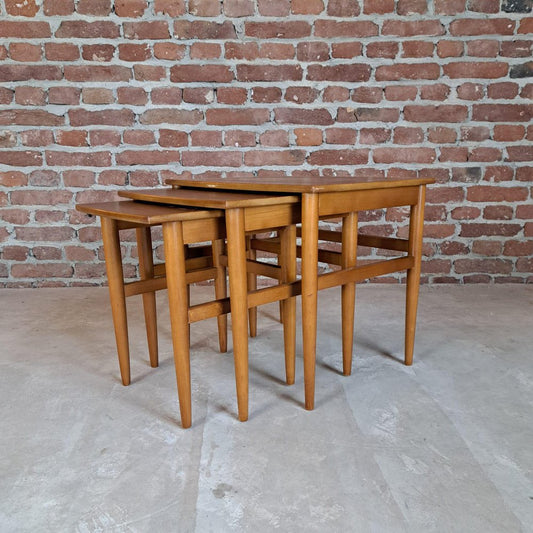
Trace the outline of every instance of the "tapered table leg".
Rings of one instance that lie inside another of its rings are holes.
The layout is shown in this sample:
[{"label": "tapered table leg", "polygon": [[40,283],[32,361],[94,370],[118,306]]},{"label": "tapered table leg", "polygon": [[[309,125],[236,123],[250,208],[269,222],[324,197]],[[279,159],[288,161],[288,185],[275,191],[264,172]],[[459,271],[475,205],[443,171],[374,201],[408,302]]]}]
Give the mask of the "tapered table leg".
[{"label": "tapered table leg", "polygon": [[311,411],[314,407],[315,377],[316,347],[317,314],[318,270],[318,194],[304,193],[302,197],[302,274],[301,278],[302,288],[302,318],[303,340],[304,376],[305,398],[305,408]]},{"label": "tapered table leg", "polygon": [[425,185],[419,186],[419,192],[417,204],[411,206],[410,215],[409,238],[408,252],[414,259],[414,263],[413,267],[407,270],[406,305],[405,340],[405,365],[411,365],[413,361],[415,335],[420,279],[424,215],[425,193]]},{"label": "tapered table leg", "polygon": [[[216,268],[215,283],[215,295],[216,299],[224,299],[227,295],[226,270],[221,264],[220,257],[223,252],[224,241],[219,239],[212,242],[213,263]],[[227,314],[217,316],[217,320],[220,352],[224,353],[227,352]]]},{"label": "tapered table leg", "polygon": [[[342,312],[342,333],[343,355],[343,373],[346,377],[351,374],[353,349],[354,321],[355,298],[356,284],[354,282],[343,285],[341,290]],[[342,233],[342,244],[341,267],[344,269],[356,266],[357,248],[357,225],[358,217],[356,212],[353,212],[343,218]]]},{"label": "tapered table leg", "polygon": [[233,345],[239,421],[244,421],[248,420],[248,349],[247,314],[247,277],[244,220],[244,210],[239,208],[226,210],[226,222],[228,257],[230,295]]},{"label": "tapered table leg", "polygon": [[188,296],[186,279],[184,246],[181,222],[163,223],[163,232],[169,305],[177,385],[181,418],[183,428],[191,427],[191,395],[189,339],[188,304]]},{"label": "tapered table leg", "polygon": [[[150,363],[152,367],[158,367],[158,347],[157,324],[156,297],[155,291],[142,294],[148,346],[149,351]],[[154,278],[154,270],[152,244],[151,233],[150,227],[138,227],[136,231],[139,261],[140,279],[145,280]]]},{"label": "tapered table leg", "polygon": [[130,385],[130,366],[128,332],[125,295],[124,290],[124,280],[119,235],[117,221],[106,217],[101,217],[101,224],[105,258],[109,289],[110,299],[121,377],[123,385]]},{"label": "tapered table leg", "polygon": [[[253,307],[248,309],[249,331],[252,338],[257,336],[257,307]],[[257,287],[257,275],[252,272],[247,273],[248,287],[248,292],[255,290]],[[247,258],[255,261],[256,257],[256,251],[251,248],[251,236],[246,236]]]},{"label": "tapered table leg", "polygon": [[[290,385],[294,384],[295,376],[295,353],[296,331],[296,298],[292,297],[281,301],[282,306],[284,341],[286,376],[286,383]],[[285,226],[280,232],[281,242],[281,249],[280,260],[282,272],[281,283],[289,283],[296,280],[296,225]]]}]

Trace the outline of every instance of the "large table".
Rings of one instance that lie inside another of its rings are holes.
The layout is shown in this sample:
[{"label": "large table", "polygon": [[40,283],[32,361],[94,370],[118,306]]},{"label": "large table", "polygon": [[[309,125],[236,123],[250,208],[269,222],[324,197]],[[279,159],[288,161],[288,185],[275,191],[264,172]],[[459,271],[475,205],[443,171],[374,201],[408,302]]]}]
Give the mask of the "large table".
[{"label": "large table", "polygon": [[[212,206],[207,202],[209,190],[251,191],[274,195],[293,195],[299,199],[301,208],[301,283],[292,284],[293,290],[287,290],[287,297],[301,292],[302,302],[302,313],[305,409],[314,409],[317,318],[317,290],[342,285],[343,341],[343,367],[345,375],[350,373],[352,362],[353,324],[356,282],[378,276],[407,270],[405,333],[405,364],[412,365],[420,276],[425,194],[426,185],[434,183],[432,178],[331,177],[239,177],[229,178],[201,176],[176,175],[167,179],[166,183],[185,194],[177,194],[166,202],[178,205]],[[231,310],[241,316],[246,303],[239,304],[240,311],[232,305],[246,296],[246,287],[244,243],[244,211],[239,206],[212,205],[226,210],[228,248],[239,247],[229,265]],[[404,239],[378,236],[358,235],[358,211],[410,206],[408,238]],[[318,275],[319,247],[319,237],[343,242],[339,264],[340,270]],[[403,252],[405,255],[358,266],[356,262],[357,244]],[[320,218],[343,218],[342,232],[336,237],[334,232],[319,231]],[[195,204],[183,200],[189,189],[204,190],[206,203],[195,193]],[[122,195],[144,201],[162,201],[136,192],[124,191]],[[275,218],[276,203],[264,207],[263,215],[271,209],[271,219]],[[238,417],[244,421],[248,415],[240,412]],[[247,353],[247,347],[240,346],[238,351]],[[240,280],[231,274],[239,272]]]}]

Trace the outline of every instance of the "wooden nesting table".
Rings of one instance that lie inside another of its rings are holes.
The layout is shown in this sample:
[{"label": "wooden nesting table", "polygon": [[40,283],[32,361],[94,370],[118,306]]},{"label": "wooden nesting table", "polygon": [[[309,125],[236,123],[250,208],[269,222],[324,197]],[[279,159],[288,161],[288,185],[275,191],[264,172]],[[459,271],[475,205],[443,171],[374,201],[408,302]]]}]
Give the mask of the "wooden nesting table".
[{"label": "wooden nesting table", "polygon": [[[206,176],[190,177],[177,176],[167,179],[165,183],[184,191],[188,188],[215,190],[253,191],[264,194],[288,194],[297,196],[301,207],[301,227],[302,247],[301,282],[302,312],[305,408],[309,410],[314,409],[317,315],[317,290],[342,285],[343,337],[343,366],[345,375],[351,372],[353,336],[353,322],[355,295],[355,282],[403,270],[407,270],[405,333],[405,365],[412,365],[420,278],[425,195],[426,185],[435,182],[430,178],[410,178],[394,179],[374,177],[256,177],[216,178]],[[407,239],[357,235],[358,211],[410,206],[409,231]],[[319,218],[343,217],[341,270],[318,275],[319,243]],[[356,266],[356,249],[358,243],[362,245],[404,252],[405,256],[383,260],[362,266]],[[228,246],[233,235],[244,242],[242,212],[238,209],[226,211]],[[244,286],[238,289],[239,294],[246,294]],[[232,274],[230,265],[230,292]],[[271,219],[277,216],[272,212]]]}]

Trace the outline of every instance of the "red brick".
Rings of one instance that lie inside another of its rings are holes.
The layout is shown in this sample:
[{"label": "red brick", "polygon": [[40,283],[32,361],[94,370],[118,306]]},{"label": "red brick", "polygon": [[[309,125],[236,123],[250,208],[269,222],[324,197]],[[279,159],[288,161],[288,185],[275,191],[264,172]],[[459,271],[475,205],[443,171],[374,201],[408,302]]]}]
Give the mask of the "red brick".
[{"label": "red brick", "polygon": [[[154,8],[155,14],[160,13],[174,17],[185,14],[186,10],[185,5],[185,0],[155,0],[155,4]],[[237,2],[240,0],[236,0]]]},{"label": "red brick", "polygon": [[306,79],[314,81],[334,81],[357,82],[369,81],[371,73],[371,66],[362,63],[358,64],[350,63],[351,64],[346,64],[331,66],[315,65],[311,65],[308,67]]},{"label": "red brick", "polygon": [[355,109],[351,108],[338,108],[337,119],[338,122],[361,122],[365,121],[384,122],[397,122],[399,118],[399,109],[395,108],[371,107],[367,108],[359,107]]},{"label": "red brick", "polygon": [[23,86],[19,86],[15,88],[15,100],[17,104],[24,105],[31,105],[40,106],[45,105],[46,99],[46,94],[44,90],[40,88]]},{"label": "red brick", "polygon": [[518,95],[519,89],[518,84],[511,82],[502,82],[489,85],[487,89],[487,93],[489,98],[498,99],[514,99]]},{"label": "red brick", "polygon": [[48,100],[50,104],[76,105],[79,104],[81,92],[81,90],[77,88],[73,87],[50,87],[48,93]]},{"label": "red brick", "polygon": [[244,164],[248,166],[257,166],[261,167],[265,166],[300,166],[304,163],[306,154],[305,150],[298,150],[294,149],[290,150],[278,150],[259,150],[249,151],[244,153]]},{"label": "red brick", "polygon": [[30,263],[20,264],[13,264],[11,270],[11,275],[15,278],[45,278],[54,277],[69,278],[73,276],[73,270],[70,265],[62,263],[51,263],[47,262],[42,264],[34,264]]},{"label": "red brick", "polygon": [[204,166],[208,161],[209,166],[238,167],[242,165],[242,153],[239,151],[229,151],[217,150],[215,151],[197,151],[183,152],[182,161],[182,166]]},{"label": "red brick", "polygon": [[414,63],[412,64],[400,64],[381,66],[377,67],[375,75],[377,81],[396,81],[405,79],[409,80],[414,79],[428,79],[435,80],[440,77],[440,66],[435,63]]},{"label": "red brick", "polygon": [[437,55],[442,58],[453,57],[459,57],[463,55],[464,51],[464,43],[461,41],[439,41],[437,44]]},{"label": "red brick", "polygon": [[188,145],[188,137],[186,133],[182,131],[173,130],[165,129],[160,130],[159,141],[160,146],[165,147],[182,147]]},{"label": "red brick", "polygon": [[309,109],[287,108],[279,108],[275,110],[275,122],[279,124],[290,124],[313,125],[330,125],[334,122],[328,110],[324,109]]},{"label": "red brick", "polygon": [[146,0],[115,0],[114,4],[115,8],[115,14],[120,17],[130,17],[130,18],[143,16],[145,11],[148,6]]},{"label": "red brick", "polygon": [[127,181],[128,176],[126,172],[122,171],[112,170],[107,170],[100,173],[97,180],[98,184],[105,185],[110,185],[125,186]]},{"label": "red brick", "polygon": [[108,89],[100,88],[83,88],[82,91],[82,102],[86,104],[91,104],[95,105],[102,104],[109,104],[114,102],[114,96],[112,90]]},{"label": "red brick", "polygon": [[455,181],[467,183],[478,183],[481,178],[481,167],[463,167],[457,166],[452,169],[452,181]]},{"label": "red brick", "polygon": [[455,20],[450,23],[450,35],[489,35],[493,34],[500,35],[512,35],[514,32],[516,22],[510,19],[502,18],[482,19],[475,18],[471,19],[461,19]]},{"label": "red brick", "polygon": [[80,55],[78,46],[74,44],[66,43],[45,43],[45,53],[46,59],[53,61],[74,61],[78,59]]},{"label": "red brick", "polygon": [[111,11],[111,0],[78,0],[77,5],[77,12],[81,14],[88,15],[99,16],[104,17],[109,15]]},{"label": "red brick", "polygon": [[358,16],[360,13],[359,5],[357,0],[329,0],[327,8],[327,14],[331,16],[338,17],[347,17]]},{"label": "red brick", "polygon": [[484,208],[483,213],[483,218],[486,220],[511,220],[513,217],[513,208],[510,206],[496,205],[492,205]]},{"label": "red brick", "polygon": [[500,56],[505,57],[530,57],[531,53],[531,48],[533,45],[533,41],[529,40],[515,40],[513,41],[504,41],[500,42]]},{"label": "red brick", "polygon": [[13,16],[17,16],[34,17],[40,9],[40,3],[37,3],[36,0],[28,0],[21,2],[18,0],[5,0],[5,7],[8,14]]},{"label": "red brick", "polygon": [[182,102],[182,91],[180,88],[168,87],[161,87],[152,89],[151,94],[151,100],[153,104],[161,105],[159,104],[177,105]]},{"label": "red brick", "polygon": [[402,43],[403,54],[402,52],[402,57],[432,57],[434,49],[434,45],[432,42],[422,41],[406,41]]},{"label": "red brick", "polygon": [[392,85],[385,88],[385,99],[392,101],[415,100],[417,95],[418,90],[416,86],[406,86]]},{"label": "red brick", "polygon": [[169,30],[168,23],[165,21],[157,21],[129,22],[123,23],[124,33],[124,37],[128,39],[151,40],[169,39],[171,36]]},{"label": "red brick", "polygon": [[349,99],[350,93],[349,89],[344,87],[334,86],[329,86],[324,90],[322,98],[324,102],[332,102],[345,101]]},{"label": "red brick", "polygon": [[484,96],[484,89],[483,85],[476,83],[472,83],[468,82],[461,85],[457,88],[457,93],[459,98],[465,100],[481,100]]},{"label": "red brick", "polygon": [[482,126],[462,126],[461,129],[461,141],[480,142],[486,140],[490,138],[490,131],[488,127]]},{"label": "red brick", "polygon": [[33,21],[29,22],[23,21],[8,21],[4,20],[0,22],[0,37],[5,38],[46,38],[51,36],[50,27],[48,22],[39,22]]},{"label": "red brick", "polygon": [[225,57],[228,59],[254,60],[259,57],[259,47],[257,43],[253,42],[226,42],[225,45]]},{"label": "red brick", "polygon": [[289,87],[285,93],[285,100],[299,104],[313,103],[317,99],[318,95],[318,90],[311,87]]},{"label": "red brick", "polygon": [[467,5],[467,9],[470,11],[486,13],[499,13],[500,9],[500,0],[468,0]]},{"label": "red brick", "polygon": [[480,255],[487,256],[497,256],[501,255],[502,249],[502,243],[497,241],[488,241],[476,239],[472,245],[472,249],[473,253]]},{"label": "red brick", "polygon": [[240,81],[284,81],[288,80],[297,81],[302,79],[303,71],[300,65],[259,65],[241,64],[237,66],[237,79]]},{"label": "red brick", "polygon": [[191,146],[218,147],[222,146],[222,131],[209,131],[195,130],[190,133],[191,142]]},{"label": "red brick", "polygon": [[530,18],[522,18],[522,19],[518,28],[517,33],[520,34],[528,34],[533,33],[533,17],[528,17]]},{"label": "red brick", "polygon": [[422,128],[418,128],[396,127],[393,134],[393,142],[396,144],[418,144],[424,141],[424,132]]},{"label": "red brick", "polygon": [[518,219],[533,220],[533,204],[529,205],[518,205],[516,208],[516,218]]},{"label": "red brick", "polygon": [[424,106],[407,105],[404,109],[404,116],[407,121],[416,122],[462,122],[466,119],[468,111],[467,107],[458,105]]},{"label": "red brick", "polygon": [[155,137],[154,132],[146,130],[138,130],[140,131],[132,130],[126,130],[123,135],[123,139],[124,143],[128,144],[139,145],[149,145],[155,143]]},{"label": "red brick", "polygon": [[467,42],[467,54],[471,56],[478,57],[497,57],[499,52],[500,45],[500,41],[494,40],[483,39],[481,40],[475,40]]},{"label": "red brick", "polygon": [[[224,143],[226,146],[230,146],[247,147],[256,145],[255,133],[250,131],[234,130],[227,130],[224,135]],[[288,140],[287,145],[288,147]]]},{"label": "red brick", "polygon": [[383,89],[380,87],[362,86],[354,89],[351,99],[356,102],[369,103],[378,103],[382,100],[383,96]]},{"label": "red brick", "polygon": [[119,59],[126,61],[145,61],[151,57],[151,52],[150,48],[148,44],[131,44],[120,44],[118,47],[119,55]]},{"label": "red brick", "polygon": [[27,185],[28,181],[28,177],[24,173],[16,171],[10,171],[6,172],[0,172],[0,186],[5,187],[19,187]]},{"label": "red brick", "polygon": [[323,135],[322,130],[314,128],[297,128],[293,131],[296,137],[296,144],[299,146],[318,146],[322,144],[322,139]]},{"label": "red brick", "polygon": [[258,10],[260,15],[264,16],[283,17],[289,15],[290,11],[290,0],[257,0]]},{"label": "red brick", "polygon": [[[241,17],[253,15],[255,10],[255,2],[252,0],[224,0],[223,4],[224,14],[230,17]],[[293,0],[293,6],[296,2]]]},{"label": "red brick", "polygon": [[[529,273],[533,271],[533,258],[519,258],[516,263],[516,269],[518,272],[522,272]],[[529,279],[528,277],[528,281],[530,284],[532,280],[530,275]]]},{"label": "red brick", "polygon": [[530,145],[526,146],[507,146],[507,152],[508,156],[505,161],[533,161],[533,146]]},{"label": "red brick", "polygon": [[445,255],[468,255],[470,249],[465,244],[456,242],[443,242],[439,244],[440,252]]},{"label": "red brick", "polygon": [[366,49],[366,56],[369,58],[383,58],[394,59],[397,55],[399,51],[399,43],[395,42],[372,42],[367,44]]},{"label": "red brick", "polygon": [[314,32],[315,37],[330,38],[340,37],[355,38],[371,37],[372,36],[378,35],[378,27],[374,22],[366,21],[343,21],[321,20],[317,20],[314,25],[315,33]]},{"label": "red brick", "polygon": [[458,207],[454,208],[451,212],[451,218],[454,220],[470,220],[478,218],[481,214],[481,209],[476,207],[464,206],[462,207]]},{"label": "red brick", "polygon": [[217,99],[218,103],[230,105],[242,105],[246,102],[248,97],[248,93],[247,89],[243,88],[233,87],[221,87],[217,89]]},{"label": "red brick", "polygon": [[109,152],[70,152],[50,151],[46,151],[46,161],[49,166],[88,166],[107,167],[111,166],[111,156]]},{"label": "red brick", "polygon": [[500,259],[459,259],[454,262],[454,266],[455,272],[459,274],[473,272],[479,272],[495,274],[504,273],[510,273],[513,267],[512,262]]},{"label": "red brick", "polygon": [[473,106],[472,117],[473,121],[506,122],[528,122],[532,120],[533,116],[533,105],[511,104],[477,104]]},{"label": "red brick", "polygon": [[[25,261],[28,257],[30,249],[25,246],[4,246],[2,253],[2,259],[6,260]],[[5,212],[2,213],[5,214]]]},{"label": "red brick", "polygon": [[319,14],[323,12],[325,7],[323,0],[291,0],[291,12],[294,14]]},{"label": "red brick", "polygon": [[176,65],[170,69],[170,81],[177,83],[213,82],[226,83],[233,81],[233,74],[230,68],[224,65],[211,64],[213,65]]},{"label": "red brick", "polygon": [[26,125],[49,126],[56,126],[64,123],[64,118],[42,110],[28,110],[12,109],[14,110],[0,111],[0,125]]},{"label": "red brick", "polygon": [[173,43],[155,43],[153,46],[153,51],[154,55],[157,59],[170,60],[182,60],[185,56],[186,50],[186,46]]},{"label": "red brick", "polygon": [[14,81],[41,80],[58,80],[62,79],[62,76],[60,67],[43,65],[0,65],[0,78],[3,82]]},{"label": "red brick", "polygon": [[509,202],[523,201],[528,198],[528,191],[527,187],[498,187],[482,185],[478,186],[472,186],[467,189],[467,200],[475,202],[500,202],[504,201]]},{"label": "red brick", "polygon": [[180,161],[180,152],[165,150],[166,151],[144,150],[126,150],[116,155],[116,160],[118,165],[166,165],[170,163],[175,163]]},{"label": "red brick", "polygon": [[433,100],[444,101],[448,99],[450,92],[450,86],[443,84],[436,84],[434,85],[425,85],[420,88],[420,96],[422,100]]},{"label": "red brick", "polygon": [[33,130],[27,130],[20,133],[20,139],[21,143],[25,146],[45,146],[53,144],[54,142],[53,134],[51,130],[39,129]]},{"label": "red brick", "polygon": [[37,166],[41,165],[43,161],[42,156],[40,152],[30,151],[24,150],[26,151],[2,151],[1,154],[3,164],[9,166]]},{"label": "red brick", "polygon": [[206,112],[206,124],[213,125],[258,125],[263,124],[269,121],[269,112],[267,109],[255,108],[243,109],[220,108],[216,109],[208,109]]},{"label": "red brick", "polygon": [[501,62],[485,62],[481,63],[465,62],[455,62],[443,66],[444,75],[453,78],[498,78],[506,76],[508,72],[508,64]]},{"label": "red brick", "polygon": [[364,0],[364,4],[363,11],[364,14],[381,14],[392,13],[394,12],[395,4],[394,0]]},{"label": "red brick", "polygon": [[373,150],[373,158],[375,163],[405,163],[409,164],[428,163],[434,162],[436,158],[435,150],[430,148],[377,148]]},{"label": "red brick", "polygon": [[259,103],[272,103],[281,101],[281,97],[282,93],[278,87],[254,87],[252,90],[252,98],[254,102]]},{"label": "red brick", "polygon": [[200,42],[198,43],[193,43],[190,48],[190,57],[193,59],[216,59],[220,57],[222,49],[220,45],[216,43],[206,43]]},{"label": "red brick", "polygon": [[56,140],[57,144],[67,146],[75,146],[79,147],[83,146],[87,146],[87,132],[83,130],[60,130],[56,132]]},{"label": "red brick", "polygon": [[93,186],[95,183],[95,173],[91,171],[81,170],[76,170],[72,171],[67,171],[63,172],[63,182],[66,187],[74,187],[87,188]]},{"label": "red brick", "polygon": [[79,108],[81,109],[71,109],[68,113],[71,126],[101,125],[122,126],[129,126],[133,125],[134,119],[134,115],[132,111],[128,109],[124,109],[116,110],[110,109],[102,111],[89,111]]},{"label": "red brick", "polygon": [[26,226],[24,227],[15,227],[15,235],[18,241],[27,242],[35,241],[50,242],[68,241],[72,239],[74,235],[74,229],[69,226],[36,227],[35,227]]},{"label": "red brick", "polygon": [[382,35],[408,36],[425,35],[433,36],[442,35],[445,33],[444,27],[439,20],[423,20],[411,21],[391,20],[387,20],[383,22],[382,31]]},{"label": "red brick", "polygon": [[360,144],[378,144],[386,142],[390,139],[391,135],[391,130],[387,128],[363,128],[360,130],[359,141]]},{"label": "red brick", "polygon": [[494,125],[494,135],[493,137],[495,141],[500,141],[507,142],[518,141],[522,139],[525,134],[525,130],[524,126],[520,125]]},{"label": "red brick", "polygon": [[112,39],[120,37],[120,29],[118,25],[110,21],[100,21],[90,22],[78,20],[70,20],[68,21],[62,21],[58,29],[55,34],[55,38],[72,38],[81,39],[88,38],[92,39],[101,38]]},{"label": "red brick", "polygon": [[117,90],[117,99],[118,103],[122,104],[131,105],[145,105],[148,100],[148,96],[144,89],[137,87],[119,87]]},{"label": "red brick", "polygon": [[156,66],[140,64],[136,64],[133,68],[134,72],[134,76],[136,80],[143,81],[159,81],[167,78],[167,73],[165,68],[161,66]]},{"label": "red brick", "polygon": [[424,14],[427,12],[428,6],[427,0],[398,0],[396,10],[398,15],[403,15]]},{"label": "red brick", "polygon": [[15,132],[4,130],[0,130],[0,148],[11,148],[17,145],[17,137],[15,133]]},{"label": "red brick", "polygon": [[143,113],[140,117],[139,122],[142,124],[162,124],[166,123],[173,124],[197,124],[202,120],[203,114],[197,110],[192,110],[169,108],[159,108],[157,109],[151,109]]},{"label": "red brick", "polygon": [[75,8],[74,4],[74,0],[44,0],[43,5],[43,11],[46,16],[55,16],[53,15],[64,16],[71,15],[74,11]]},{"label": "red brick", "polygon": [[88,61],[108,62],[112,60],[115,52],[115,47],[112,45],[103,44],[101,45],[84,45],[82,48],[82,58]]},{"label": "red brick", "polygon": [[308,163],[311,165],[327,166],[342,165],[359,165],[368,163],[369,155],[369,149],[344,149],[342,150],[319,150],[311,153],[308,158]]},{"label": "red brick", "polygon": [[93,66],[64,66],[64,76],[66,80],[77,82],[95,82],[102,81],[106,82],[127,81],[131,80],[131,70],[126,67],[114,65],[106,66],[97,65]]},{"label": "red brick", "polygon": [[522,167],[518,167],[516,170],[516,180],[519,181],[533,181],[533,167],[531,166],[526,166]]},{"label": "red brick", "polygon": [[173,36],[178,39],[195,40],[200,40],[207,39],[211,40],[230,39],[234,39],[237,37],[233,23],[231,21],[227,21],[220,23],[208,21],[194,21],[178,20],[174,22],[174,27]]},{"label": "red brick", "polygon": [[493,162],[502,160],[502,151],[498,148],[483,147],[479,147],[470,150],[468,157],[468,161],[475,162]]},{"label": "red brick", "polygon": [[20,190],[11,192],[11,200],[13,205],[49,205],[68,204],[72,199],[72,193],[65,191],[60,191],[52,190],[54,191],[31,190]]},{"label": "red brick", "polygon": [[65,256],[68,261],[94,261],[96,258],[96,251],[91,249],[86,248],[81,246],[65,246]]},{"label": "red brick", "polygon": [[37,62],[41,60],[42,50],[40,45],[36,45],[25,43],[11,43],[9,47],[9,51],[11,59],[15,61],[28,62]]},{"label": "red brick", "polygon": [[294,45],[285,43],[267,43],[269,42],[261,44],[260,49],[260,57],[262,58],[274,60],[282,60],[293,59],[295,56],[295,49]]},{"label": "red brick", "polygon": [[468,149],[465,147],[442,147],[440,151],[439,162],[466,162],[468,159]]},{"label": "red brick", "polygon": [[0,105],[6,105],[10,104],[13,98],[14,93],[15,92],[11,90],[6,88],[0,87]]},{"label": "red brick", "polygon": [[137,187],[153,187],[159,185],[159,178],[157,172],[138,171],[130,172],[130,185]]}]

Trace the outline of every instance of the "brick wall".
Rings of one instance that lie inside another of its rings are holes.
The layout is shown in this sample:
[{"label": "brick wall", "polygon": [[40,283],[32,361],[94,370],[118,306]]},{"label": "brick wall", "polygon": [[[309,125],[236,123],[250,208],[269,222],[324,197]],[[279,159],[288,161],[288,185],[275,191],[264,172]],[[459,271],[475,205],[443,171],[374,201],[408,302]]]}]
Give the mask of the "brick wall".
[{"label": "brick wall", "polygon": [[[114,198],[117,188],[161,185],[167,171],[199,173],[261,173],[338,175],[363,174],[435,176],[439,183],[428,192],[424,276],[428,282],[533,282],[532,118],[533,70],[531,59],[533,24],[531,0],[294,0],[152,0],[0,0],[0,284],[7,287],[100,284],[103,280],[102,248],[97,223],[73,210],[76,202]],[[384,235],[405,234],[405,209],[363,215],[363,224]],[[130,256],[126,272],[132,275],[134,267]],[[136,252],[126,243],[125,256]],[[362,260],[371,257],[362,249]]]}]

